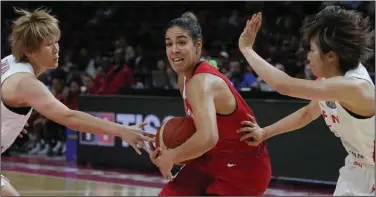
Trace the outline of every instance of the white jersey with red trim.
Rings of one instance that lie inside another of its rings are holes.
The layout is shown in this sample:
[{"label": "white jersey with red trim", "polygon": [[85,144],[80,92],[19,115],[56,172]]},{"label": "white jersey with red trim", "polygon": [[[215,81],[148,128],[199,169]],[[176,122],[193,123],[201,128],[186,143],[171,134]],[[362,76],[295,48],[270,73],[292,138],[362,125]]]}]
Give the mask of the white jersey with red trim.
[{"label": "white jersey with red trim", "polygon": [[[2,153],[9,148],[18,136],[27,122],[31,114],[32,110],[30,110],[26,115],[16,113],[8,109],[1,100],[1,151]],[[29,73],[34,75],[33,69],[31,65],[27,63],[16,62],[13,55],[9,55],[1,60],[1,85],[8,78],[13,75],[17,73]]]},{"label": "white jersey with red trim", "polygon": [[[375,134],[375,116],[363,119],[361,118],[357,118],[352,115],[337,102],[335,101],[319,101],[319,105],[322,111],[323,116],[327,125],[334,134],[341,139],[343,145],[349,154],[351,154],[354,158],[354,159],[362,164],[374,166]],[[374,86],[373,82],[364,66],[360,64],[356,69],[346,72],[344,77],[349,78],[357,78],[365,80],[372,84]]]},{"label": "white jersey with red trim", "polygon": [[[375,194],[375,173],[374,169],[375,161],[375,116],[364,118],[360,117],[348,111],[336,101],[319,101],[319,105],[326,123],[335,136],[339,137],[344,147],[349,154],[345,160],[345,164],[339,171],[340,175],[338,179],[335,191],[333,196],[354,195],[366,196]],[[364,66],[361,64],[356,68],[345,73],[344,77],[349,78],[357,78],[365,80],[374,86],[373,82]]]}]

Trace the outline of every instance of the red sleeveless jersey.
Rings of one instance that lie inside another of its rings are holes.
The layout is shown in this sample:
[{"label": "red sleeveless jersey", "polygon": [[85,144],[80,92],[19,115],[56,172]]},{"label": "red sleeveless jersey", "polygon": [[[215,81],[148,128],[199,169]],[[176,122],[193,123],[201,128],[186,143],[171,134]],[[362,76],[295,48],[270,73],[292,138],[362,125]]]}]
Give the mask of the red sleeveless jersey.
[{"label": "red sleeveless jersey", "polygon": [[[262,153],[266,152],[266,142],[262,142],[257,146],[250,146],[246,144],[242,141],[240,141],[241,134],[238,134],[236,131],[242,127],[241,122],[245,120],[249,120],[247,113],[255,117],[252,111],[248,105],[235,88],[230,80],[207,62],[203,60],[203,62],[198,63],[194,71],[193,76],[199,73],[208,73],[219,77],[227,84],[231,91],[236,101],[236,108],[234,112],[228,115],[221,115],[217,113],[217,123],[219,138],[217,145],[211,150],[207,153],[227,152],[228,153],[253,152],[258,155]],[[185,95],[186,88],[184,88],[183,93],[184,100],[186,107],[186,112],[188,116],[194,119],[191,106],[188,100]],[[187,87],[188,80],[186,80],[184,86]]]}]

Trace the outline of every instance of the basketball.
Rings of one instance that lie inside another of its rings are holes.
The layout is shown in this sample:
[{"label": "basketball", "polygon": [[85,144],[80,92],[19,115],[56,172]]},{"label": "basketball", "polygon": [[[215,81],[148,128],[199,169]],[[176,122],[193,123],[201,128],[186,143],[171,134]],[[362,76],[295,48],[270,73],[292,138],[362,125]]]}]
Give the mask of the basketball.
[{"label": "basketball", "polygon": [[[196,128],[195,127],[194,122],[191,118],[185,117],[174,117],[162,124],[161,128],[157,131],[156,138],[156,147],[163,147],[167,149],[172,149],[177,147],[184,143],[187,140],[196,132]],[[190,161],[185,161],[180,163],[181,164],[185,164],[189,162]]]}]

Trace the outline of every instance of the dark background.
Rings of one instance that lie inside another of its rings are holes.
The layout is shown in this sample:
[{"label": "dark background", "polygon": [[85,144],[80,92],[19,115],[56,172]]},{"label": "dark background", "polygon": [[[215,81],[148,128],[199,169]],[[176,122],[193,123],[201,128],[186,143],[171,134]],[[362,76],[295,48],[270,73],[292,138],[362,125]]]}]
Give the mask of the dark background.
[{"label": "dark background", "polygon": [[[155,114],[160,118],[169,115],[183,116],[182,100],[176,86],[176,74],[172,70],[165,56],[164,35],[167,24],[171,19],[181,16],[184,11],[194,11],[202,28],[204,38],[203,55],[207,60],[214,60],[218,62],[220,71],[229,77],[254,111],[261,126],[269,125],[305,105],[307,101],[279,95],[266,84],[252,71],[239,51],[237,45],[239,36],[244,27],[245,21],[258,11],[263,11],[263,23],[255,44],[255,50],[271,64],[282,70],[291,76],[310,80],[314,79],[309,69],[309,64],[306,60],[307,46],[301,39],[299,29],[305,16],[316,13],[331,2],[314,1],[300,2],[291,1],[271,2],[192,2],[156,2],[134,1],[130,2],[100,1],[21,2],[1,1],[1,8],[1,54],[2,58],[11,53],[8,40],[12,23],[17,18],[12,7],[17,7],[30,10],[43,6],[50,9],[60,22],[61,31],[59,68],[47,71],[39,78],[60,101],[72,109],[78,109],[89,112],[104,112],[138,114]],[[268,140],[274,177],[279,179],[294,178],[315,180],[336,182],[339,168],[344,164],[345,152],[339,139],[332,135],[321,117],[301,130],[278,136]],[[65,136],[65,128],[47,120],[35,112],[29,122],[29,138],[17,139],[16,143],[3,156],[10,154],[45,155],[49,157],[58,157],[66,154],[66,150],[74,146],[66,141],[78,139]],[[115,147],[108,147],[78,144],[77,162],[105,167],[133,169],[145,171],[155,171],[146,154],[140,157],[132,149],[122,147],[120,138],[116,138]],[[375,22],[374,1],[343,1],[334,3],[350,9],[358,10],[369,16],[373,30]],[[368,68],[370,76],[374,79],[374,55],[362,63]]]},{"label": "dark background", "polygon": [[[271,138],[268,142],[268,149],[270,154],[272,165],[272,175],[276,178],[294,178],[315,180],[336,182],[339,168],[343,166],[346,153],[339,139],[333,135],[327,127],[322,117],[320,117],[309,125],[297,131]],[[161,119],[168,115],[179,116],[184,116],[182,99],[170,97],[134,97],[120,96],[116,97],[90,96],[80,98],[79,107],[82,111],[95,112],[107,112],[137,114],[155,114]],[[116,138],[114,147],[105,147],[79,144],[77,157],[79,164],[89,163],[94,166],[140,170],[143,171],[156,171],[155,167],[150,161],[148,154],[138,156],[132,148],[126,148],[122,147],[120,138]],[[271,101],[247,99],[247,102],[254,112],[261,127],[266,126],[275,122],[303,106],[307,104],[307,102],[278,100]]]}]

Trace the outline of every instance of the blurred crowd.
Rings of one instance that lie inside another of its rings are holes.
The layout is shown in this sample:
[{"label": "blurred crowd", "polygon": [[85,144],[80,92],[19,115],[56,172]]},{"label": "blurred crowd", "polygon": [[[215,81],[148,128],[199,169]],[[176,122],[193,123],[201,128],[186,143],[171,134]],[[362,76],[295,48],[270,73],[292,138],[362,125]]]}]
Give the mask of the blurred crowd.
[{"label": "blurred crowd", "polygon": [[[348,1],[345,2],[166,2],[43,2],[45,6],[51,8],[53,14],[58,17],[62,31],[59,66],[56,70],[49,70],[39,77],[57,98],[71,109],[77,109],[78,102],[77,97],[81,94],[98,94],[102,95],[121,94],[130,89],[177,89],[177,75],[171,68],[166,58],[164,47],[164,30],[169,20],[179,16],[186,11],[191,11],[195,13],[202,27],[204,39],[203,57],[214,65],[231,80],[236,88],[240,91],[256,91],[273,92],[274,90],[260,79],[252,70],[240,53],[237,46],[237,41],[247,19],[256,11],[263,10],[263,23],[255,45],[257,52],[270,63],[291,76],[307,79],[314,79],[306,59],[308,48],[301,40],[299,30],[303,19],[306,15],[315,13],[326,5],[333,3],[340,4],[346,7],[359,10],[370,17],[374,25],[375,2],[356,2]],[[35,112],[29,122],[29,133],[27,143],[20,143],[22,151],[31,154],[63,155],[65,149],[65,134],[64,127],[47,119]],[[11,23],[15,18],[12,7],[31,8],[40,7],[38,3],[32,2],[24,3],[4,2],[2,8],[5,12],[2,19],[2,57],[10,53],[9,45],[6,39],[10,32]],[[362,63],[368,68],[374,80],[374,56]]]}]

